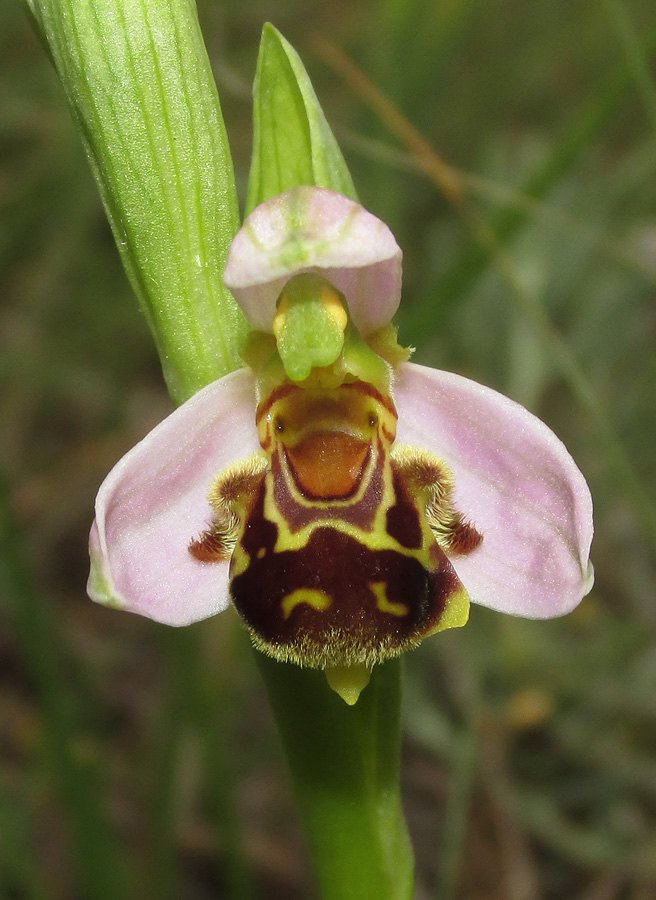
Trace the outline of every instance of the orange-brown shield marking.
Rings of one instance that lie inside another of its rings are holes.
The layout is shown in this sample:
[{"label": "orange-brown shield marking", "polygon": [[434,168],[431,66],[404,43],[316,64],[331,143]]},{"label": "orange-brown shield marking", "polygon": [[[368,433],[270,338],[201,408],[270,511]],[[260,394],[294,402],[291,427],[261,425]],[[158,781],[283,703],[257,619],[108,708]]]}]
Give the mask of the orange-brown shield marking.
[{"label": "orange-brown shield marking", "polygon": [[345,498],[354,492],[357,487],[370,451],[369,443],[339,431],[322,431],[305,436],[295,447],[286,448],[286,457],[298,488],[305,496],[320,499]]}]

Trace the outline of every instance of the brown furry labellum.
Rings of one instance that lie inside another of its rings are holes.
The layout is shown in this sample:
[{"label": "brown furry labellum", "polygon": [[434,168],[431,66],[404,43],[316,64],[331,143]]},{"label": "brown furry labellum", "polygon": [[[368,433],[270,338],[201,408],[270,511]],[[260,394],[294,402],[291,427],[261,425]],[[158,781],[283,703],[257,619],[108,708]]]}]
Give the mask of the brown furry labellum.
[{"label": "brown furry labellum", "polygon": [[452,505],[452,476],[445,463],[428,452],[409,446],[393,446],[397,415],[392,400],[365,383],[355,381],[331,390],[304,388],[288,384],[276,390],[258,410],[257,422],[263,450],[219,475],[209,493],[215,517],[211,527],[189,546],[192,554],[202,561],[231,558],[230,589],[232,600],[259,649],[281,661],[330,670],[365,670],[418,644],[428,634],[466,622],[469,599],[446,554],[471,553],[483,539]]}]

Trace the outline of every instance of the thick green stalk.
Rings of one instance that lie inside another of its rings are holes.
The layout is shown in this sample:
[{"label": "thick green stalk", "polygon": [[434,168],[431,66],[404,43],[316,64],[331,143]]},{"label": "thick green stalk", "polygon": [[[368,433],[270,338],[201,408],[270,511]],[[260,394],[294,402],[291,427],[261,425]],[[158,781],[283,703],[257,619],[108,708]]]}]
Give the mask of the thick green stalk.
[{"label": "thick green stalk", "polygon": [[395,660],[375,668],[370,682],[355,706],[349,706],[329,688],[323,673],[278,663],[256,653],[258,665],[264,679],[289,766],[310,851],[316,870],[323,900],[411,900],[413,893],[413,856],[401,805],[399,782],[402,660]]}]

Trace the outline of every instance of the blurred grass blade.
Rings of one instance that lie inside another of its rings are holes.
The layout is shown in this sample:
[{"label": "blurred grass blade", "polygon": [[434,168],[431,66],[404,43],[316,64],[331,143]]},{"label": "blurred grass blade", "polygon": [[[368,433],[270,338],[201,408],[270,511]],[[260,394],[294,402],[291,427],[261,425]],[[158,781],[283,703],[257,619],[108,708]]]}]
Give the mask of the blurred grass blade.
[{"label": "blurred grass blade", "polygon": [[[623,66],[611,74],[595,98],[583,107],[547,160],[537,168],[520,189],[523,196],[536,200],[545,197],[566,174],[592,144],[602,129],[621,107],[628,91],[633,83],[633,73]],[[426,302],[426,297],[416,297],[414,304],[405,310],[404,329],[405,338],[411,342],[420,342],[422,336],[439,325],[453,308],[458,305],[474,286],[493,258],[489,241],[481,241],[479,234],[473,232],[454,262],[435,286],[431,285],[431,303]],[[529,220],[528,213],[520,209],[510,209],[502,212],[489,223],[489,231],[496,245],[505,245],[517,235]],[[652,54],[656,46],[656,28],[645,39],[645,54]]]},{"label": "blurred grass blade", "polygon": [[616,835],[607,824],[583,823],[563,813],[548,793],[525,790],[520,794],[520,812],[526,829],[541,841],[548,849],[589,868],[602,867],[609,872],[629,873],[641,881],[649,882],[652,886],[656,878],[656,857],[653,846],[653,837],[649,835],[637,841],[633,836],[620,843]]},{"label": "blurred grass blade", "polygon": [[11,510],[8,490],[4,473],[0,472],[0,585],[10,620],[14,627],[39,700],[42,719],[42,735],[51,777],[60,796],[70,829],[81,894],[89,900],[114,900],[125,895],[125,865],[118,852],[101,808],[102,798],[99,794],[97,773],[77,760],[74,753],[77,736],[64,693],[66,688],[58,657],[61,641],[56,623],[49,614],[46,600],[39,596],[20,542],[18,524]]},{"label": "blurred grass blade", "polygon": [[437,900],[451,900],[455,897],[464,856],[468,821],[473,799],[474,785],[479,747],[477,735],[473,731],[465,730],[456,736],[451,751],[451,763],[449,771],[449,789],[442,827],[441,850],[439,857],[439,869],[437,885],[434,895]]},{"label": "blurred grass blade", "polygon": [[150,768],[150,800],[148,836],[149,849],[144,876],[145,896],[148,900],[177,900],[181,890],[181,876],[176,845],[180,815],[180,786],[185,783],[182,776],[184,740],[188,738],[190,713],[195,700],[188,687],[191,671],[196,664],[198,653],[197,633],[193,628],[173,629],[158,625],[157,632],[160,647],[167,671],[163,687]]},{"label": "blurred grass blade", "polygon": [[[253,900],[257,895],[255,880],[246,857],[238,789],[244,757],[233,752],[238,738],[238,725],[247,701],[240,679],[243,674],[243,657],[249,650],[249,640],[234,620],[221,623],[221,647],[216,649],[211,632],[205,629],[204,636],[210,638],[211,650],[203,652],[203,647],[198,640],[192,642],[192,636],[183,641],[178,649],[176,671],[180,679],[186,706],[192,724],[202,737],[202,754],[204,778],[202,789],[211,823],[212,843],[221,862],[226,900]],[[194,629],[186,629],[185,633],[199,635]],[[208,665],[209,656],[213,661]]]},{"label": "blurred grass blade", "polygon": [[381,37],[372,46],[372,63],[383,84],[394,92],[395,98],[408,115],[420,110],[426,101],[426,86],[441,82],[440,74],[450,65],[457,64],[454,57],[467,25],[476,14],[478,7],[477,0],[443,0],[439,3],[432,0],[385,0],[380,5],[377,30]]},{"label": "blurred grass blade", "polygon": [[625,5],[621,0],[604,0],[605,4],[622,45],[628,66],[631,71],[651,124],[652,129],[656,136],[656,89],[645,47],[638,37]]},{"label": "blurred grass blade", "polygon": [[0,770],[0,896],[4,898],[19,897],[29,900],[48,900],[49,896],[42,873],[34,864],[35,849],[34,842],[30,840],[28,814],[26,808],[17,795],[8,778]]},{"label": "blurred grass blade", "polygon": [[254,88],[253,150],[248,189],[247,213],[263,202],[297,185],[314,185],[336,191],[356,200],[355,188],[339,147],[326,120],[308,76],[296,51],[272,25],[266,24],[263,29]]},{"label": "blurred grass blade", "polygon": [[207,383],[239,366],[238,345],[246,329],[242,314],[223,285],[222,274],[228,246],[240,223],[231,159],[217,92],[201,35],[194,4],[185,0],[93,0],[25,0],[56,67],[84,144],[125,267],[155,337],[167,383],[174,399],[179,402]]},{"label": "blurred grass blade", "polygon": [[203,773],[202,791],[203,803],[211,820],[211,843],[222,872],[223,896],[228,900],[250,900],[253,896],[251,876],[246,866],[238,813],[236,792],[238,761],[234,753],[232,718],[236,711],[230,701],[225,656],[217,670],[208,671],[203,654],[202,638],[207,629],[202,626],[174,629],[158,627],[159,644],[167,670],[157,728],[157,741],[151,769],[152,781],[149,828],[149,852],[144,876],[145,894],[148,900],[178,900],[184,881],[176,850],[184,786],[188,781],[189,751],[198,752]]}]

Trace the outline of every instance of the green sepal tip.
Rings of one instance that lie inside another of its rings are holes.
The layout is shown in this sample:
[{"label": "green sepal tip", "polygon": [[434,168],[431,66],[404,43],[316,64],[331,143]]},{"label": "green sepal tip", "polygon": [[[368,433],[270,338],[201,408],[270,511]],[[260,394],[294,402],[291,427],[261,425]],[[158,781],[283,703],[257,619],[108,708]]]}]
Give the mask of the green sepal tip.
[{"label": "green sepal tip", "polygon": [[291,188],[301,185],[311,185],[333,190],[357,201],[356,190],[340,149],[322,110],[304,66],[295,50],[273,25],[267,23],[263,28],[254,87],[253,149],[246,208],[247,215],[257,206]]}]

